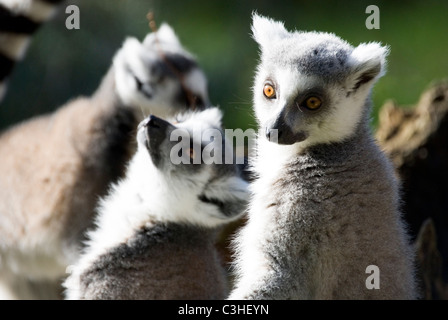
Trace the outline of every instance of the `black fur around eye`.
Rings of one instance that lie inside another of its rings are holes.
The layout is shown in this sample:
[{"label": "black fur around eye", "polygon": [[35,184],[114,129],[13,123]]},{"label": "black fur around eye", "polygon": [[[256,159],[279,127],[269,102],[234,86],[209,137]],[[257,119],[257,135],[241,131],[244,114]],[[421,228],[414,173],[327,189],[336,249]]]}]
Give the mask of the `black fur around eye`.
[{"label": "black fur around eye", "polygon": [[317,96],[313,95],[310,95],[312,96],[309,96],[300,103],[299,106],[300,108],[313,111],[318,110],[322,105],[322,99]]},{"label": "black fur around eye", "polygon": [[308,109],[315,110],[319,108],[322,104],[322,102],[320,98],[313,96],[306,99],[305,104]]}]

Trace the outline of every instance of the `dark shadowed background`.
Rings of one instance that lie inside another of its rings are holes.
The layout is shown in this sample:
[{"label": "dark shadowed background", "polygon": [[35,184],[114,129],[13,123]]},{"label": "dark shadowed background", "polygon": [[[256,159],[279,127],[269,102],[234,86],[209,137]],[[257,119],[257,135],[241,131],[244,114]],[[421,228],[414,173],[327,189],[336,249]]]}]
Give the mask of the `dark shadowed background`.
[{"label": "dark shadowed background", "polygon": [[[225,110],[225,125],[229,128],[256,128],[251,109],[251,85],[258,54],[256,45],[250,36],[251,11],[257,10],[261,14],[284,21],[287,29],[313,30],[333,32],[356,46],[359,42],[379,41],[390,46],[391,50],[387,75],[376,85],[373,96],[376,110],[388,99],[393,99],[402,105],[414,104],[421,92],[431,81],[448,77],[448,0],[412,1],[313,1],[231,0],[221,1],[199,0],[79,0],[67,1],[66,5],[75,4],[80,8],[80,30],[66,30],[65,21],[68,16],[63,7],[54,20],[40,29],[34,39],[25,60],[16,67],[10,82],[9,91],[0,108],[0,130],[35,115],[51,111],[71,98],[92,93],[110,65],[112,57],[127,35],[142,39],[149,31],[146,15],[149,10],[154,12],[157,23],[167,22],[174,28],[183,44],[195,54],[209,78],[211,101]],[[369,14],[365,14],[366,6],[376,4],[380,10],[380,30],[368,30],[364,25]]]}]

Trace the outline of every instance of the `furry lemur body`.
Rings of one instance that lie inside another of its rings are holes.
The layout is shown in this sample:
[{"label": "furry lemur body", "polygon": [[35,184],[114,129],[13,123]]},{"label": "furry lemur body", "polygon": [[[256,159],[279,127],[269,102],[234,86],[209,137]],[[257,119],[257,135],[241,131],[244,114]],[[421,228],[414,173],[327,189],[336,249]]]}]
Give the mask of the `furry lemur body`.
[{"label": "furry lemur body", "polygon": [[[375,81],[384,73],[388,49],[377,43],[362,44],[355,48],[333,34],[313,32],[289,32],[280,23],[254,14],[253,35],[261,49],[261,61],[258,67],[254,87],[254,107],[260,130],[257,153],[252,165],[258,177],[252,186],[253,195],[249,207],[248,224],[243,227],[234,243],[236,252],[236,284],[230,299],[416,299],[416,285],[414,275],[414,255],[400,211],[399,187],[392,165],[374,141],[369,124],[371,108],[370,92]],[[377,288],[369,286],[370,266],[375,266],[379,269]]]},{"label": "furry lemur body", "polygon": [[[81,97],[70,101],[50,114],[37,117],[11,127],[0,135],[0,264],[0,296],[7,298],[56,298],[61,290],[60,279],[64,277],[66,267],[76,261],[87,229],[93,225],[93,217],[99,197],[105,195],[111,183],[123,176],[125,165],[135,151],[134,133],[139,122],[148,114],[166,117],[191,108],[203,109],[208,106],[207,80],[193,56],[184,49],[171,27],[165,24],[155,33],[148,34],[142,43],[134,38],[128,38],[114,57],[113,64],[95,93],[90,97]],[[21,30],[23,25],[30,26],[38,15],[42,24],[49,16],[57,1],[10,1],[0,0],[0,12],[8,17],[9,25]],[[0,44],[0,53],[4,55],[14,43],[16,49],[8,51],[18,57],[24,53],[29,36],[16,32],[0,29],[2,37],[9,40]],[[13,65],[11,57],[8,69],[0,69],[1,80],[5,80]]]},{"label": "furry lemur body", "polygon": [[[125,178],[113,186],[109,195],[102,200],[99,206],[95,229],[90,232],[88,244],[78,262],[70,267],[71,273],[65,283],[67,299],[224,299],[228,293],[227,274],[214,245],[221,226],[237,218],[244,212],[247,199],[247,184],[241,177],[239,166],[235,164],[224,164],[225,153],[231,147],[223,138],[220,121],[221,113],[216,107],[200,112],[190,112],[176,118],[175,124],[152,116],[142,122],[137,133],[138,150],[129,165]],[[222,157],[216,161],[207,161],[203,155],[212,149]],[[174,152],[179,141],[171,137],[185,136],[187,148]],[[183,162],[177,164],[171,158],[179,156]],[[211,130],[215,131],[213,138],[206,133]]]}]

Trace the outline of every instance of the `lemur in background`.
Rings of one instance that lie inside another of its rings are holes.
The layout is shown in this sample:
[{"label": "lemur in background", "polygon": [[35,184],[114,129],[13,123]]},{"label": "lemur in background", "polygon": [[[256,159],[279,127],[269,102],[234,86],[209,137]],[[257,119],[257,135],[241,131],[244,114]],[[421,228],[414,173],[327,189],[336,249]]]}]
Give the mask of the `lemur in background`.
[{"label": "lemur in background", "polygon": [[[252,27],[253,35],[261,49],[261,61],[257,69],[254,87],[254,109],[259,125],[258,151],[252,165],[258,177],[252,186],[253,196],[249,205],[248,221],[235,240],[236,260],[236,285],[230,299],[413,299],[417,297],[414,273],[414,256],[400,212],[399,186],[391,163],[375,143],[369,124],[371,108],[371,89],[376,80],[384,74],[388,48],[376,43],[366,43],[353,47],[333,34],[313,32],[288,32],[282,23],[254,14]],[[367,286],[369,266],[376,266],[379,273],[377,287]]]},{"label": "lemur in background", "polygon": [[[224,139],[207,136],[207,130],[214,129],[222,135],[220,119],[222,114],[216,107],[200,112],[190,112],[176,118],[176,125],[151,115],[140,124],[137,135],[138,151],[130,163],[125,178],[113,186],[111,193],[101,201],[95,230],[89,232],[89,241],[79,262],[70,268],[71,274],[64,283],[67,299],[224,299],[228,293],[227,275],[220,261],[214,245],[219,227],[239,217],[245,209],[247,194],[247,183],[241,177],[237,164],[224,164],[225,154],[231,147]],[[171,161],[177,140],[170,138],[176,130],[185,132],[189,148],[181,151],[182,164],[175,164]],[[221,155],[221,164],[203,160],[203,153],[212,148]],[[195,128],[200,128],[199,135],[194,134]]]},{"label": "lemur in background", "polygon": [[[97,200],[107,192],[109,185],[123,176],[125,165],[135,151],[134,133],[139,122],[148,114],[165,117],[193,108],[200,110],[209,106],[206,78],[193,56],[183,48],[172,28],[164,23],[157,32],[147,35],[142,43],[134,38],[128,38],[114,57],[112,66],[93,95],[74,99],[50,114],[34,118],[14,126],[0,135],[0,220],[0,298],[59,298],[62,291],[61,280],[65,275],[66,267],[77,260],[86,229],[92,225]],[[23,17],[43,16],[42,8],[52,8],[49,4],[58,1],[23,1],[25,10],[20,14],[21,1],[0,0],[1,12],[17,30],[26,30],[31,23]],[[19,57],[25,46],[20,44],[23,35],[2,33],[2,37],[7,37],[8,42],[1,42],[0,51],[4,60],[8,51],[6,44],[17,45],[9,57]],[[11,69],[2,64],[2,80]],[[1,18],[0,28],[5,28]]]}]

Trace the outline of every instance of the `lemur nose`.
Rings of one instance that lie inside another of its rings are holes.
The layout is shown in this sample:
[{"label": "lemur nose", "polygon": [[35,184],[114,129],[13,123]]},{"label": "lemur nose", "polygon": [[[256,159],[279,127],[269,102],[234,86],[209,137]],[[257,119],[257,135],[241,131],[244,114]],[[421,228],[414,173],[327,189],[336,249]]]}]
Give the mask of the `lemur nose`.
[{"label": "lemur nose", "polygon": [[157,132],[164,135],[168,132],[169,128],[174,128],[172,124],[165,120],[160,118],[153,115],[150,115],[147,119],[147,121],[143,124],[146,129],[150,132],[155,133]]},{"label": "lemur nose", "polygon": [[151,115],[142,121],[141,121],[138,126],[138,129],[141,129],[142,127],[147,128],[149,127],[159,129],[162,127],[164,127],[164,123],[165,121],[153,115]]},{"label": "lemur nose", "polygon": [[151,115],[148,117],[148,121],[146,125],[144,126],[146,127],[161,128],[162,124],[162,120],[153,115]]}]

